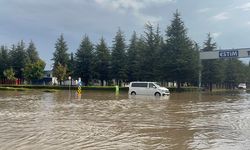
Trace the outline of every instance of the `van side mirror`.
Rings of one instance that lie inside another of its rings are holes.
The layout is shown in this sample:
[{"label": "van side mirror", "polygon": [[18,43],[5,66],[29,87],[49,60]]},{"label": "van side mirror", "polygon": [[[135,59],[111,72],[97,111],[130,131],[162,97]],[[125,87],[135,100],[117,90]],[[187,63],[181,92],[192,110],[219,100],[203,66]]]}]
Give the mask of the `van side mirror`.
[{"label": "van side mirror", "polygon": [[156,86],[154,86],[152,87],[156,89]]}]

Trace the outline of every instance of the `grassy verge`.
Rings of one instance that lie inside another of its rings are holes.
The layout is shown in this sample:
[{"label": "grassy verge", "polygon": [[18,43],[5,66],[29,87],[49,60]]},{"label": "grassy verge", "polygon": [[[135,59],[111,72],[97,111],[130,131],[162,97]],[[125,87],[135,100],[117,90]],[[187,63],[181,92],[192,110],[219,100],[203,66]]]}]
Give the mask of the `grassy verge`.
[{"label": "grassy verge", "polygon": [[196,92],[201,90],[197,87],[183,87],[179,89],[174,87],[169,87],[171,88],[168,88],[170,92]]},{"label": "grassy verge", "polygon": [[[76,90],[79,88],[76,86],[61,86],[39,85],[0,85],[0,90],[4,90],[21,91],[36,90],[41,90],[45,92],[55,92],[59,90],[69,90],[69,88],[72,90]],[[82,86],[81,88],[82,90],[86,90],[107,91],[115,91],[115,86]],[[201,90],[197,87],[183,87],[179,89],[172,87],[167,89],[171,90],[169,91],[174,93],[177,92],[196,92]],[[126,92],[128,91],[128,87],[121,87],[118,89],[122,92]],[[213,92],[224,91],[230,91],[232,90],[226,89],[213,89]],[[233,90],[236,91],[238,90]]]},{"label": "grassy verge", "polygon": [[[53,92],[57,90],[69,90],[69,87],[72,90],[76,90],[79,88],[76,86],[54,86],[32,85],[0,85],[0,90],[22,90],[22,89],[26,90],[35,89],[41,89],[45,91],[46,92]],[[110,91],[115,91],[115,86],[82,86],[81,89],[84,90],[93,90]],[[122,91],[128,91],[128,88],[126,87],[120,87],[119,90]]]}]

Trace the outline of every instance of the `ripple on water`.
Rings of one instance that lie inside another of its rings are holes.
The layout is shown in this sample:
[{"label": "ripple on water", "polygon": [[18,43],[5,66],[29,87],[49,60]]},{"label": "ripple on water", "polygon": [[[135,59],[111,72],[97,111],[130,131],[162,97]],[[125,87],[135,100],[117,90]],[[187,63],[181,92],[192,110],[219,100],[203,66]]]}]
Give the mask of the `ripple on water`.
[{"label": "ripple on water", "polygon": [[73,97],[66,92],[59,92],[57,93],[35,93],[35,95],[25,94],[21,94],[17,96],[6,96],[0,100],[0,149],[41,149],[45,150],[64,149],[80,150],[81,149],[181,149],[245,149],[250,147],[249,139],[250,135],[249,128],[250,128],[249,99],[246,95],[242,94],[238,95],[202,95],[200,96],[184,93],[175,94],[167,100],[149,99],[125,99],[126,95],[122,95],[118,98],[109,93],[87,93],[82,95],[80,99]]}]

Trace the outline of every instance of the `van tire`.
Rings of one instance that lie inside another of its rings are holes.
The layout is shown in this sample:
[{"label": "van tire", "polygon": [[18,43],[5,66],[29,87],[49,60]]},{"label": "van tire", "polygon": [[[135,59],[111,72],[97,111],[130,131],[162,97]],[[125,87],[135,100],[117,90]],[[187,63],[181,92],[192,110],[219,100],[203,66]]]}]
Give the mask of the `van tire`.
[{"label": "van tire", "polygon": [[132,91],[134,92],[131,92],[131,95],[136,95],[136,92]]},{"label": "van tire", "polygon": [[157,96],[161,96],[162,95],[158,92],[157,92],[153,95]]}]

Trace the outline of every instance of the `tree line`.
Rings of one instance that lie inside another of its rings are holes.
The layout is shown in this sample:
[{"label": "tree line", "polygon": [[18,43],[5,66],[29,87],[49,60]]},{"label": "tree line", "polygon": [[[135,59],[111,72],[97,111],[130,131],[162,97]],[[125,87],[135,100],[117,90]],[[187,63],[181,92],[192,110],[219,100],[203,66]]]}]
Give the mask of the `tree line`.
[{"label": "tree line", "polygon": [[45,63],[39,56],[34,43],[32,41],[29,43],[27,49],[24,42],[20,40],[16,45],[14,44],[9,48],[5,46],[1,46],[0,51],[0,79],[4,80],[5,79],[13,81],[13,80],[18,79],[26,79],[26,81],[30,82],[33,80],[42,78],[44,73]]},{"label": "tree line", "polygon": [[[62,34],[57,40],[55,44],[55,50],[52,59],[54,61],[53,68],[53,75],[57,78],[60,83],[69,76],[73,78],[81,77],[84,85],[91,85],[93,80],[100,80],[102,86],[105,83],[112,84],[111,80],[115,80],[115,84],[119,85],[123,82],[138,81],[156,81],[164,83],[169,82],[175,82],[179,88],[184,83],[189,85],[196,86],[198,85],[199,70],[201,70],[201,76],[202,84],[211,88],[215,84],[219,86],[233,87],[240,82],[248,82],[250,74],[250,67],[237,59],[204,60],[199,63],[199,51],[212,51],[216,49],[216,44],[209,33],[201,49],[187,34],[187,29],[184,24],[178,11],[174,13],[170,24],[162,34],[158,24],[156,27],[148,22],[145,26],[144,32],[140,35],[134,32],[131,37],[127,45],[124,32],[119,28],[112,42],[112,46],[110,48],[102,36],[97,44],[93,44],[87,35],[84,36],[80,43],[78,48],[75,53],[69,53],[67,44]],[[41,78],[41,72],[44,68],[45,64],[38,56],[34,43],[30,43],[27,49],[25,47],[22,41],[10,48],[2,46],[0,53],[0,78],[6,77],[6,72],[12,70],[13,76],[17,78],[24,78],[30,81]]]}]

